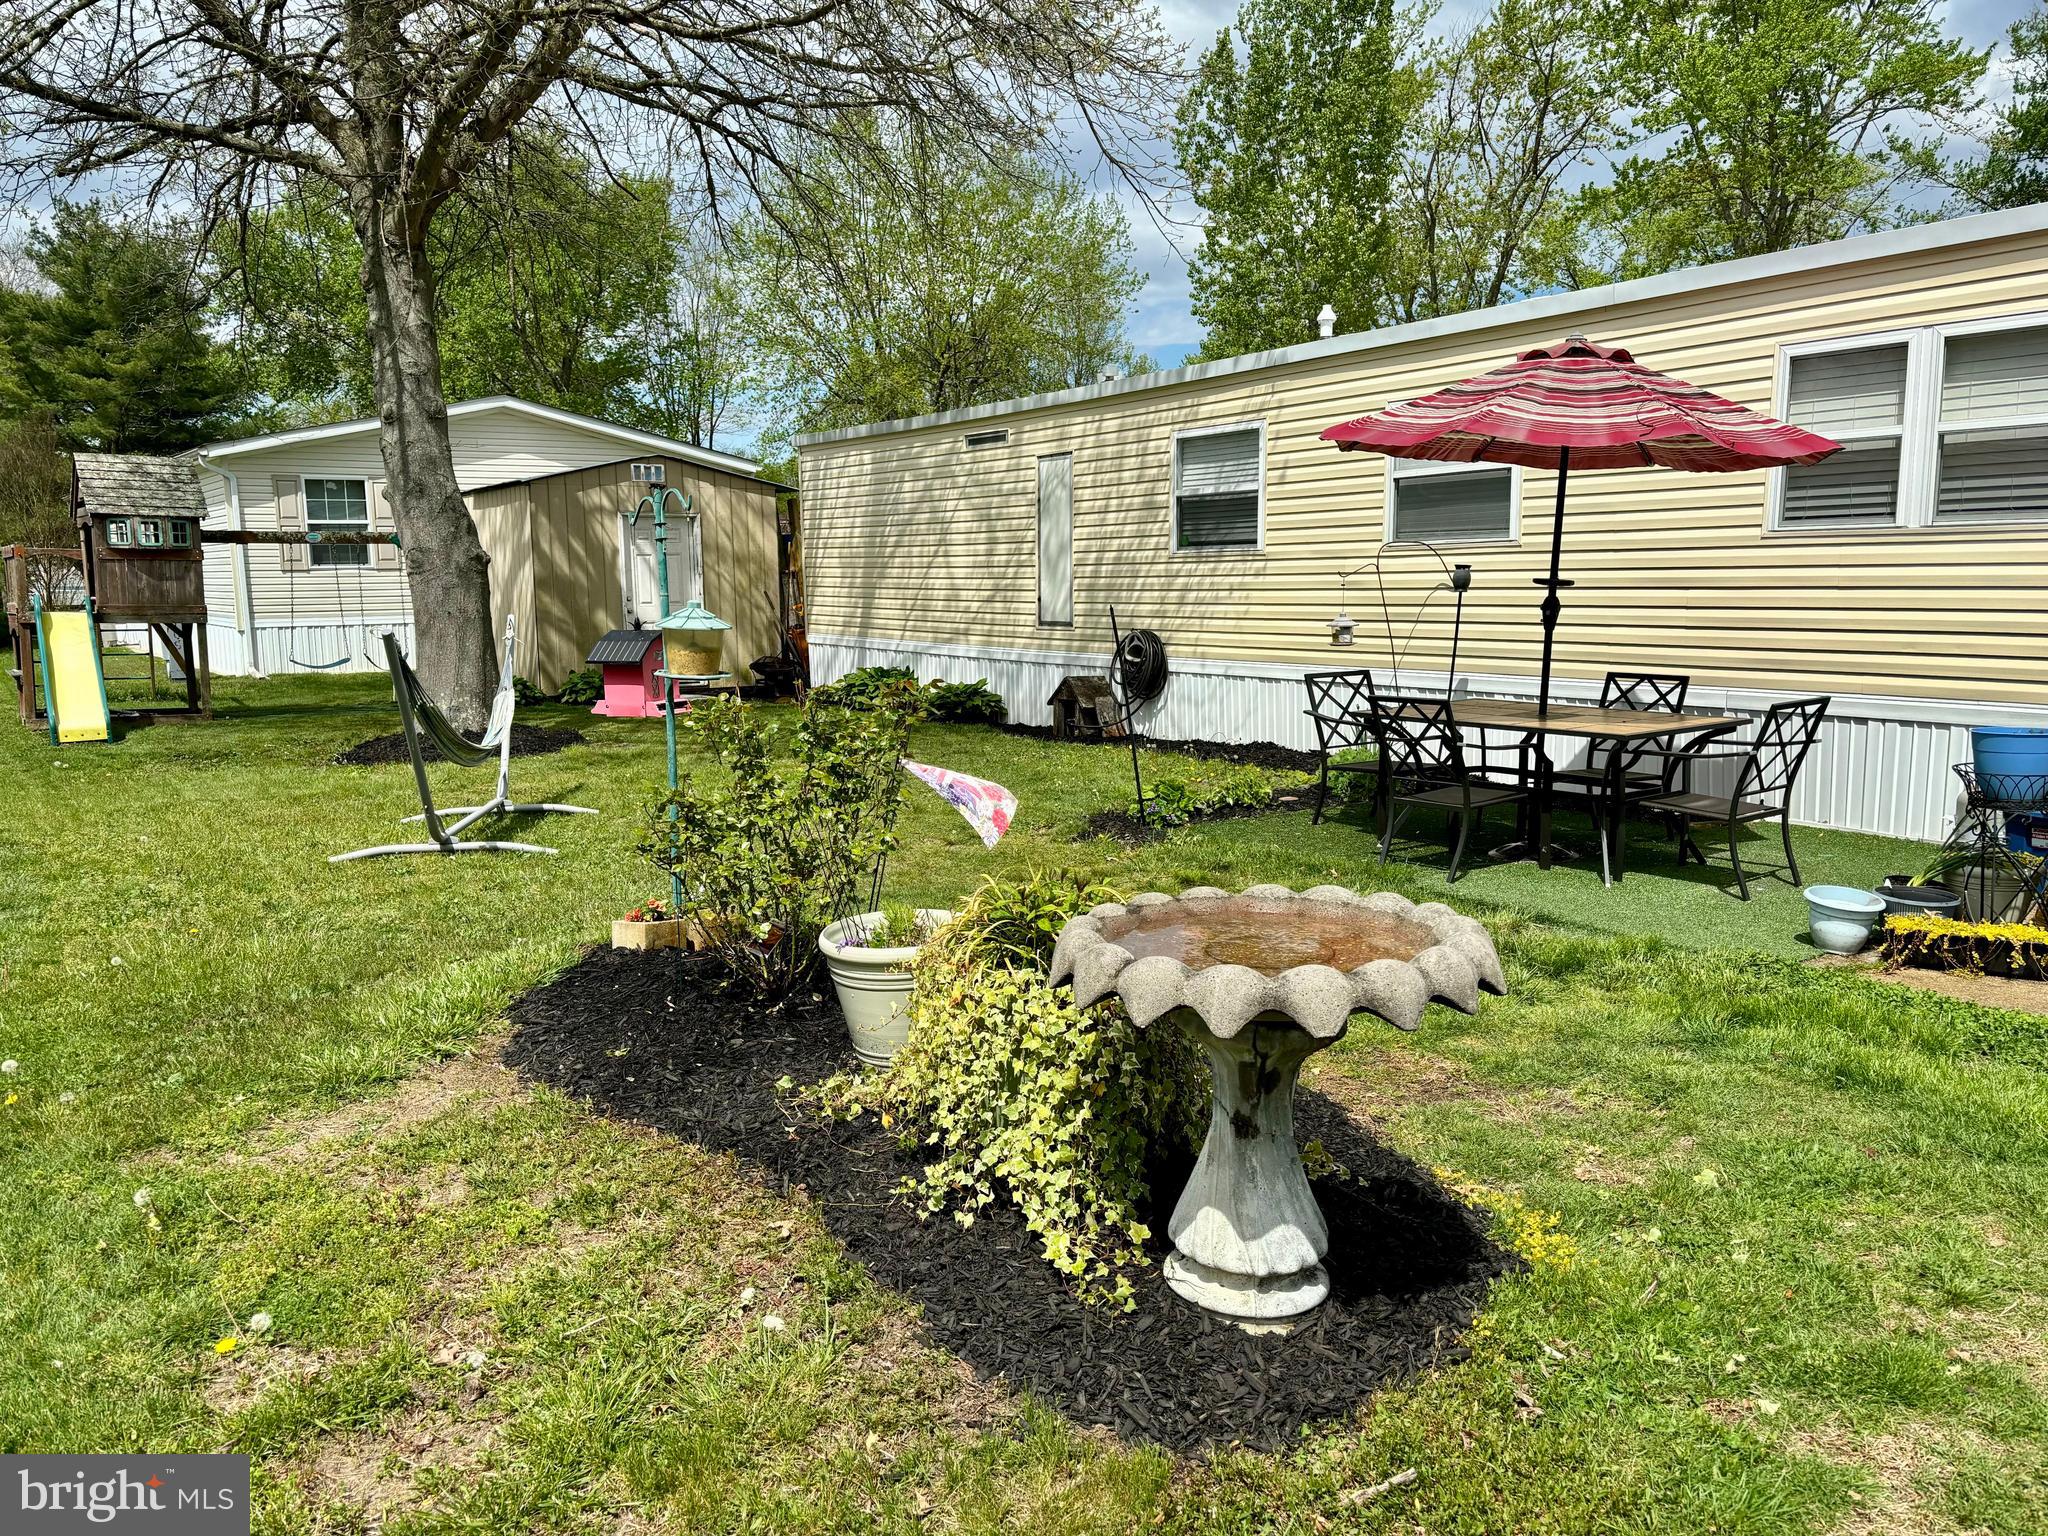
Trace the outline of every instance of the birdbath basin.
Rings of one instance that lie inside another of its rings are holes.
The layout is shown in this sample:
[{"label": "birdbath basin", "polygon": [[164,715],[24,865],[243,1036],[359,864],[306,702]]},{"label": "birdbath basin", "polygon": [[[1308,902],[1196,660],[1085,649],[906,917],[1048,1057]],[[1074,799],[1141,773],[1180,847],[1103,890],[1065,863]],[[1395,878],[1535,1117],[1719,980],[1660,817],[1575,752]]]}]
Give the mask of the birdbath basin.
[{"label": "birdbath basin", "polygon": [[1310,1055],[1342,1038],[1352,1014],[1363,1011],[1406,1031],[1414,1029],[1432,1000],[1473,1013],[1481,991],[1504,992],[1504,977],[1491,938],[1480,924],[1440,903],[1415,904],[1393,892],[1364,896],[1342,887],[1322,886],[1298,893],[1279,885],[1254,885],[1240,894],[1200,886],[1173,897],[1153,892],[1094,908],[1068,921],[1055,947],[1050,977],[1071,982],[1076,1002],[1086,1007],[1115,994],[1140,1028],[1165,1019],[1184,1031],[1207,1057],[1213,1088],[1210,1124],[1193,1174],[1173,1211],[1165,1278],[1175,1292],[1210,1311],[1245,1325],[1285,1324],[1328,1297],[1327,1232],[1293,1138],[1293,1097],[1300,1068]]}]

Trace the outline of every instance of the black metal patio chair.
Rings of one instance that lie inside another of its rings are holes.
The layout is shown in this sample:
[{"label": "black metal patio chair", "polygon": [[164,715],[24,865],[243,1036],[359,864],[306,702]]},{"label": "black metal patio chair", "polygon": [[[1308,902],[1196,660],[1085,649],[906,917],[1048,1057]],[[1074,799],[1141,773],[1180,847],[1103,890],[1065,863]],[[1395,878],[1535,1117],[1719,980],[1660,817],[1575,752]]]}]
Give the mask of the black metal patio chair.
[{"label": "black metal patio chair", "polygon": [[[1800,878],[1790,835],[1790,800],[1800,771],[1818,737],[1830,700],[1826,695],[1772,704],[1758,723],[1753,741],[1735,744],[1716,736],[1679,750],[1647,753],[1668,763],[1682,788],[1666,787],[1635,802],[1646,812],[1671,818],[1678,828],[1681,864],[1688,852],[1705,867],[1707,859],[1691,835],[1694,823],[1725,823],[1730,857],[1742,900],[1751,895],[1738,850],[1741,825],[1777,818],[1791,881],[1797,886]],[[1730,792],[1724,795],[1692,791],[1691,776],[1694,766],[1714,762],[1739,763]]]},{"label": "black metal patio chair", "polygon": [[1303,678],[1308,697],[1307,714],[1316,730],[1319,780],[1312,825],[1318,824],[1323,815],[1332,773],[1376,772],[1376,763],[1370,760],[1334,760],[1334,754],[1373,746],[1372,718],[1373,682],[1369,668],[1307,673]]},{"label": "black metal patio chair", "polygon": [[[1605,829],[1611,821],[1618,825],[1624,820],[1632,803],[1670,788],[1669,776],[1662,763],[1644,764],[1648,754],[1673,750],[1671,737],[1651,737],[1632,743],[1592,743],[1584,767],[1556,770],[1551,779],[1554,795],[1581,799],[1601,829],[1603,873],[1619,867],[1623,848],[1610,846]],[[1608,671],[1598,701],[1601,708],[1647,712],[1682,713],[1690,683],[1689,675]],[[1615,753],[1620,755],[1619,806],[1613,804]]]},{"label": "black metal patio chair", "polygon": [[[1510,747],[1523,761],[1515,770],[1489,768],[1483,746],[1476,762],[1468,755],[1466,742],[1452,715],[1452,702],[1446,699],[1390,697],[1375,699],[1371,724],[1380,750],[1383,791],[1380,859],[1385,863],[1393,840],[1408,812],[1418,807],[1445,810],[1455,828],[1447,881],[1455,883],[1469,837],[1489,807],[1522,803],[1528,799],[1527,743]],[[1509,783],[1488,775],[1503,772],[1513,775]]]}]

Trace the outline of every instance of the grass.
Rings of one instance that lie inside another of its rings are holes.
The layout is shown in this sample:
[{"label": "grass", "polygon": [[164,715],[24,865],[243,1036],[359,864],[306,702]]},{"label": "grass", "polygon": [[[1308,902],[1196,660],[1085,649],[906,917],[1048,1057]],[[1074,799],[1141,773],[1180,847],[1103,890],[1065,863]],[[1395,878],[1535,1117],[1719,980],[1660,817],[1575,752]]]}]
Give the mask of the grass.
[{"label": "grass", "polygon": [[[256,1457],[261,1531],[835,1531],[2026,1532],[2048,1524],[2047,1059],[2042,1022],[1800,966],[1803,903],[1782,880],[1742,905],[1695,869],[1678,879],[1651,835],[1616,891],[1579,867],[1479,866],[1449,893],[1500,935],[1511,992],[1470,1019],[1437,1011],[1415,1037],[1362,1028],[1318,1060],[1313,1084],[1496,1210],[1536,1263],[1492,1292],[1464,1362],[1381,1398],[1284,1455],[1179,1460],[1081,1432],[923,1343],[909,1309],[849,1264],[800,1199],[745,1180],[730,1163],[522,1087],[488,1057],[502,1007],[656,886],[632,850],[661,776],[659,727],[542,709],[527,718],[578,725],[586,745],[515,764],[515,788],[601,809],[525,828],[561,856],[325,864],[325,854],[379,839],[411,807],[408,769],[336,769],[334,752],[396,723],[374,678],[222,682],[218,721],[140,729],[112,746],[55,748],[24,730],[0,732],[11,814],[0,827],[0,1057],[18,1062],[0,1088],[0,1451],[232,1447]],[[1126,757],[966,728],[924,729],[913,755],[1000,779],[1023,801],[1013,834],[991,853],[943,803],[911,786],[890,897],[948,902],[985,873],[1059,863],[1135,887],[1326,879],[1443,895],[1440,848],[1380,868],[1362,826],[1285,815],[1195,826],[1136,851],[1079,837],[1088,814],[1128,799]],[[1847,834],[1800,833],[1805,877],[1858,884],[1917,864],[1921,849]],[[450,798],[480,775],[436,770]],[[1412,1465],[1414,1483],[1360,1500]]]}]

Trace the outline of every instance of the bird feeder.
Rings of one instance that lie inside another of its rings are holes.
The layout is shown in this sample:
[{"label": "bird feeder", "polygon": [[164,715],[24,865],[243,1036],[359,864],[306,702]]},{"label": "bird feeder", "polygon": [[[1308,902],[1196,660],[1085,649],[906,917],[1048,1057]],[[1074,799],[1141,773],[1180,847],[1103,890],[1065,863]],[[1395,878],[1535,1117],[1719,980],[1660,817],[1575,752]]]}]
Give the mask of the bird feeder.
[{"label": "bird feeder", "polygon": [[660,625],[664,648],[664,672],[672,677],[709,677],[719,675],[725,670],[721,661],[723,633],[733,627],[694,600],[664,618]]}]

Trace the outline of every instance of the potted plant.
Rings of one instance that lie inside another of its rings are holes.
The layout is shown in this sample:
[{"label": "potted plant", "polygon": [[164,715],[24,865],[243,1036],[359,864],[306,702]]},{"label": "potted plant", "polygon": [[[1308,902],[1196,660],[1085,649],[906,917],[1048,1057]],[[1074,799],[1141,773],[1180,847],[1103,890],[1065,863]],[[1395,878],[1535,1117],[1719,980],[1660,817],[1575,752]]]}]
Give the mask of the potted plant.
[{"label": "potted plant", "polygon": [[856,1055],[872,1065],[886,1066],[907,1038],[909,1023],[907,1011],[913,984],[912,966],[922,946],[954,915],[950,911],[893,906],[840,919],[824,927],[818,942],[849,1029]]},{"label": "potted plant", "polygon": [[676,913],[667,898],[656,898],[641,903],[611,925],[612,948],[630,950],[654,950],[683,947],[685,923]]},{"label": "potted plant", "polygon": [[[1919,884],[1935,886],[1960,896],[1966,916],[1977,921],[2023,923],[2032,918],[2032,892],[2007,863],[1996,859],[1986,866],[1971,847],[1944,850],[1922,875]],[[2041,855],[2014,850],[2009,857],[2032,878],[2038,875]]]}]

